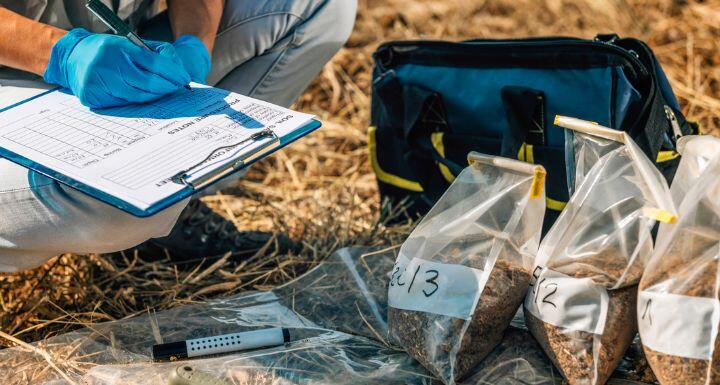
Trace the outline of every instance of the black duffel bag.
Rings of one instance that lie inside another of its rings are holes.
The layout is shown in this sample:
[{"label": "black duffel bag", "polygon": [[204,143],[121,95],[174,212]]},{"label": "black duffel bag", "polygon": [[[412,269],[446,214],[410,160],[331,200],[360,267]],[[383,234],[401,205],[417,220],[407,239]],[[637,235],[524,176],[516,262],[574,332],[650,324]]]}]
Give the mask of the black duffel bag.
[{"label": "black duffel bag", "polygon": [[410,215],[423,215],[438,199],[456,176],[467,164],[467,154],[471,151],[514,158],[543,165],[548,170],[546,229],[552,224],[568,200],[563,130],[553,125],[553,117],[559,114],[587,120],[628,132],[670,181],[680,160],[674,144],[679,136],[697,133],[697,127],[688,123],[681,112],[675,96],[654,54],[644,42],[631,38],[619,38],[615,35],[599,35],[593,40],[557,37],[508,40],[474,40],[462,42],[428,41],[398,41],[382,44],[374,54],[371,117],[371,126],[368,133],[371,165],[378,179],[381,196],[397,204],[404,201]]}]

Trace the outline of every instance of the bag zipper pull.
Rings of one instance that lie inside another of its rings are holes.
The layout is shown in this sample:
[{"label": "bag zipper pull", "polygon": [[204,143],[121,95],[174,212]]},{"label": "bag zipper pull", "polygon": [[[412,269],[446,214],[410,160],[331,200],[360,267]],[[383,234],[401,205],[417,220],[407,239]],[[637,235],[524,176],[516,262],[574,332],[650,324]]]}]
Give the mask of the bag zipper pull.
[{"label": "bag zipper pull", "polygon": [[620,37],[616,34],[599,34],[595,36],[594,40],[600,42],[608,44],[613,45],[616,40]]},{"label": "bag zipper pull", "polygon": [[641,75],[645,77],[649,75],[649,73],[645,66],[640,59],[640,55],[636,51],[631,49],[627,49],[614,43],[619,39],[619,35],[613,34],[611,35],[597,35],[594,39],[595,42],[599,42],[616,48],[624,51],[631,55],[636,62],[640,71]]},{"label": "bag zipper pull", "polygon": [[676,116],[673,111],[669,106],[665,105],[664,110],[666,116],[672,128],[674,133],[674,137],[675,141],[676,141],[683,136],[680,126],[677,120]]},{"label": "bag zipper pull", "polygon": [[[615,44],[615,41],[620,37],[616,35],[612,35],[608,40],[603,40],[598,37],[597,36],[595,40],[609,45],[619,47]],[[640,58],[639,54],[635,51],[631,49],[627,49],[627,52],[634,56],[635,58],[639,60]]]}]

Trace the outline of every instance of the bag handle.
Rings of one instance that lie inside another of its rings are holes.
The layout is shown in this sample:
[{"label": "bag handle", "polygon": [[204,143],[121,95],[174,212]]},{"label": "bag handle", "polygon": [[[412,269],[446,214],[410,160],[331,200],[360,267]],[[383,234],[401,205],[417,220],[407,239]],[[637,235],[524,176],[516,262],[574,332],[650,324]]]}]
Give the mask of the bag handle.
[{"label": "bag handle", "polygon": [[402,84],[395,75],[394,71],[390,70],[383,76],[378,78],[374,83],[374,95],[380,99],[382,103],[373,103],[381,108],[387,108],[397,113],[389,114],[381,114],[387,119],[393,119],[382,122],[385,126],[394,127],[395,135],[402,136],[409,149],[404,152],[403,158],[406,163],[414,169],[414,179],[418,181],[423,191],[424,199],[430,202],[434,202],[445,192],[448,182],[438,168],[438,163],[443,164],[455,175],[464,167],[460,166],[449,160],[439,153],[432,142],[433,134],[450,132],[445,105],[440,94],[420,86],[409,84]]}]

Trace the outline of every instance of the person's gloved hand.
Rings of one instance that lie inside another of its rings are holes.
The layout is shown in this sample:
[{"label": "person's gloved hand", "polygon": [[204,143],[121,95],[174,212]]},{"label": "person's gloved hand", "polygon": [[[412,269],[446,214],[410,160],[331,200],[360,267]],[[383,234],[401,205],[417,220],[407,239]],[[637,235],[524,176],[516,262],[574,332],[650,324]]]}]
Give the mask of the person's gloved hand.
[{"label": "person's gloved hand", "polygon": [[193,35],[183,35],[176,40],[173,44],[178,56],[181,60],[186,71],[190,74],[192,81],[204,84],[207,76],[211,68],[211,60],[210,55],[206,47],[199,38]]},{"label": "person's gloved hand", "polygon": [[168,43],[154,43],[155,53],[135,45],[124,37],[106,34],[95,34],[79,28],[70,31],[56,43],[52,50],[51,57],[44,73],[44,81],[71,89],[84,105],[94,108],[108,107],[155,100],[186,85],[191,79],[172,45]]}]

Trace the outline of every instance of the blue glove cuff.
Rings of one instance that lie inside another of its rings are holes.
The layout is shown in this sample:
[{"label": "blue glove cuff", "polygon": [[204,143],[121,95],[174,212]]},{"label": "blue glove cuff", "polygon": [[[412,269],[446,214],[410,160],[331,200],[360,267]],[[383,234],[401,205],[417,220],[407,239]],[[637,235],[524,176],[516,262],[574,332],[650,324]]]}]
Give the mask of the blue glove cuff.
[{"label": "blue glove cuff", "polygon": [[80,41],[92,33],[82,28],[75,28],[70,31],[64,36],[56,42],[51,51],[51,55],[47,66],[43,75],[43,79],[48,83],[55,84],[68,88],[69,84],[66,71],[66,64],[71,52]]},{"label": "blue glove cuff", "polygon": [[[196,54],[191,57],[184,57],[183,60],[185,65],[193,68],[186,68],[191,75],[195,74],[192,80],[197,82],[204,83],[205,79],[211,68],[211,58],[206,46],[204,44],[199,38],[193,35],[181,35],[173,44],[176,48],[185,46],[192,47],[192,53]],[[191,62],[186,62],[188,60]]]}]

